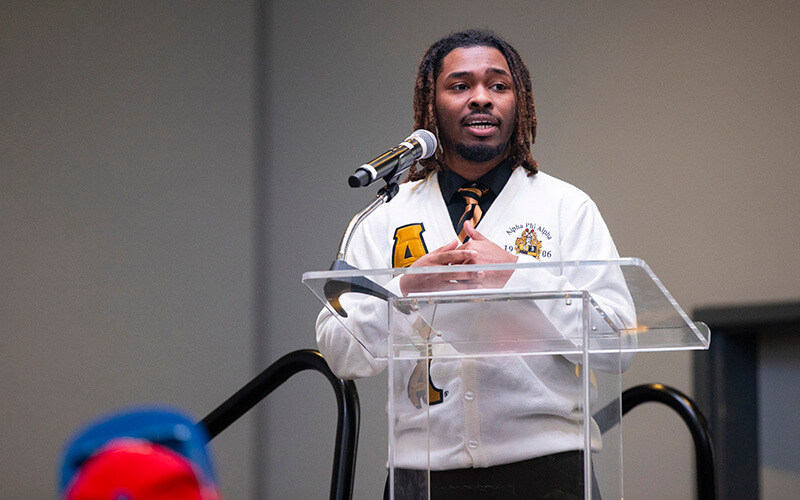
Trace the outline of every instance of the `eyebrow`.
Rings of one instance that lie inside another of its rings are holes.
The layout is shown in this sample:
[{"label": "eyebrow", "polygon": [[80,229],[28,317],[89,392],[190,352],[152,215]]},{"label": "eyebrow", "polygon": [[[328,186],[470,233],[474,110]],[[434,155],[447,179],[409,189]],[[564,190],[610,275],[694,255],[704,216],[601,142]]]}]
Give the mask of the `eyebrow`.
[{"label": "eyebrow", "polygon": [[[447,75],[445,78],[460,78],[474,75],[472,71],[457,71],[457,72],[453,72]],[[491,67],[486,70],[486,73],[492,73],[507,76],[511,76],[508,72],[500,68]]]}]

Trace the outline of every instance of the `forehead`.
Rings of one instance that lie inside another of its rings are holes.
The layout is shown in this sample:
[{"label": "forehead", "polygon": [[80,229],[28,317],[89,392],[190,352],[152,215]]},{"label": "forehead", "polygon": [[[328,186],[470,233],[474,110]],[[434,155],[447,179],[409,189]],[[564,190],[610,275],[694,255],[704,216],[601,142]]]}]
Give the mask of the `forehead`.
[{"label": "forehead", "polygon": [[497,49],[493,47],[479,46],[461,47],[455,49],[450,52],[442,59],[440,71],[437,80],[441,78],[446,78],[453,74],[458,74],[469,73],[479,75],[489,72],[496,72],[496,70],[500,70],[510,75],[510,70],[507,61],[501,52]]}]

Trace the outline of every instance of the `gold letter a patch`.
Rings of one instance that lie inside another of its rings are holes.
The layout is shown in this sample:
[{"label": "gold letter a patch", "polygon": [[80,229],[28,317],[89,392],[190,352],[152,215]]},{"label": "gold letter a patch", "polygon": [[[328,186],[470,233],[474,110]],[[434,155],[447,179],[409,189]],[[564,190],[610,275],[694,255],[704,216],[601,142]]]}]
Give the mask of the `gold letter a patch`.
[{"label": "gold letter a patch", "polygon": [[422,234],[425,230],[422,223],[416,223],[397,228],[394,235],[394,243],[392,267],[407,267],[414,263],[416,260],[426,254],[427,250],[424,242],[422,239]]}]

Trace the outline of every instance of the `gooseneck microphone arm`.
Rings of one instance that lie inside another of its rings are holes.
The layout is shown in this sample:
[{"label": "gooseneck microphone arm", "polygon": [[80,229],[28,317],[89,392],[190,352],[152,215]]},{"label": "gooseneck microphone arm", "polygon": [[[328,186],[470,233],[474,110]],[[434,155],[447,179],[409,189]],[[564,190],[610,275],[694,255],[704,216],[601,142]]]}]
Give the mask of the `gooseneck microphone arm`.
[{"label": "gooseneck microphone arm", "polygon": [[[391,201],[398,191],[400,178],[416,160],[431,157],[438,146],[435,136],[427,130],[421,129],[416,131],[401,144],[367,164],[361,166],[348,180],[351,187],[366,186],[382,178],[387,184],[379,190],[375,198],[352,218],[342,237],[336,259],[331,266],[331,270],[351,270],[356,269],[345,261],[350,242],[358,226],[372,213],[383,204]],[[341,317],[347,317],[347,313],[342,306],[339,299],[342,294],[352,292],[367,294],[385,300],[395,295],[389,291],[363,276],[351,276],[340,279],[328,279],[324,286],[324,293],[329,303]]]},{"label": "gooseneck microphone arm", "polygon": [[[323,289],[327,301],[341,317],[345,318],[349,315],[341,304],[339,299],[344,293],[353,292],[370,295],[386,301],[395,295],[375,282],[363,276],[349,276],[339,279],[329,278],[325,283]],[[356,229],[364,219],[382,205],[390,201],[399,189],[397,177],[391,181],[387,181],[387,185],[380,189],[375,198],[352,218],[346,229],[341,241],[337,257],[330,269],[335,270],[352,270],[357,269],[344,261],[352,237]]]},{"label": "gooseneck microphone arm", "polygon": [[375,198],[352,218],[345,231],[342,238],[337,255],[337,260],[344,260],[355,229],[373,212],[384,203],[388,203],[392,199],[399,189],[397,179],[392,182],[387,181],[387,185],[379,190]]}]

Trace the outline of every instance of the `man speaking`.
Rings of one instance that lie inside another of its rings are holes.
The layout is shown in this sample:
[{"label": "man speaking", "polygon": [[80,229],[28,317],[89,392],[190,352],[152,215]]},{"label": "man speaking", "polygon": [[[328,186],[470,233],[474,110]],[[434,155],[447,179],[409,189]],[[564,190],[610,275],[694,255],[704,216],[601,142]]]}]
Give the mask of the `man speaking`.
[{"label": "man speaking", "polygon": [[[359,269],[467,264],[593,260],[618,258],[617,250],[595,203],[580,190],[539,170],[531,154],[537,125],[529,71],[515,49],[490,31],[471,30],[450,35],[434,43],[424,54],[417,72],[414,97],[414,128],[435,132],[439,146],[434,154],[413,166],[393,201],[377,209],[356,230],[346,260]],[[400,375],[408,386],[408,411],[421,404],[428,405],[430,429],[409,427],[403,430],[410,443],[431,433],[429,464],[411,453],[396,456],[395,498],[422,498],[426,496],[424,472],[430,466],[430,498],[583,498],[583,410],[575,406],[582,393],[581,381],[575,374],[580,360],[564,356],[525,357],[433,360]],[[601,270],[567,277],[547,273],[493,272],[464,278],[464,287],[504,288],[588,290],[620,324],[631,321],[630,298],[623,282]],[[335,373],[344,379],[372,376],[386,368],[386,360],[375,359],[326,308],[318,317],[316,330],[319,348]],[[366,298],[343,321],[378,342],[386,336],[386,307]],[[458,287],[459,281],[442,274],[406,274],[383,285],[397,295]],[[430,401],[414,401],[413,383],[429,379]],[[592,431],[592,447],[600,446],[599,430]]]}]

